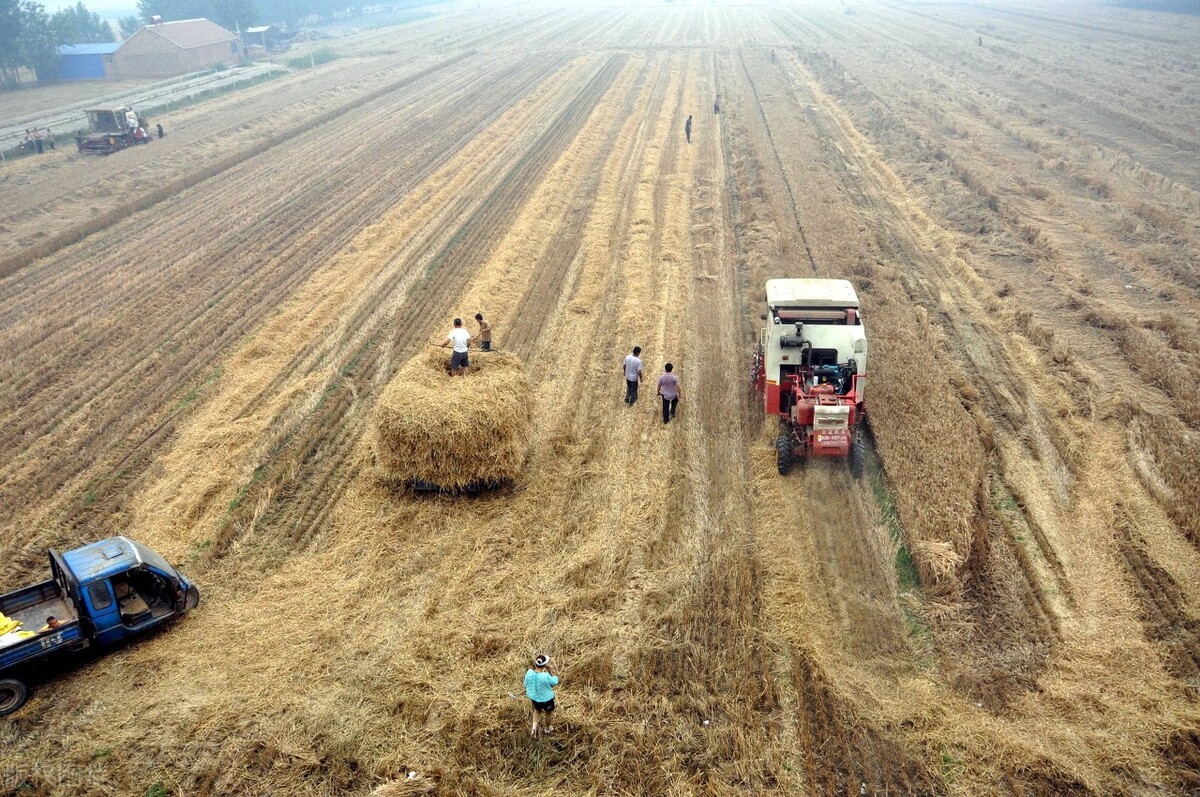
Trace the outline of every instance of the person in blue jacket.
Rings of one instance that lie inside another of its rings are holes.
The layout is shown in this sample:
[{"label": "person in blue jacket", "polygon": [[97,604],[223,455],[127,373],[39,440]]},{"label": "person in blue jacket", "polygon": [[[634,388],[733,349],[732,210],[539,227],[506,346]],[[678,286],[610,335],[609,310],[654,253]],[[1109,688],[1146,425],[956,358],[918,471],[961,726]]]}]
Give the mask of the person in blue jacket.
[{"label": "person in blue jacket", "polygon": [[526,672],[524,681],[527,697],[531,700],[533,711],[533,721],[531,729],[531,736],[537,736],[540,721],[546,726],[544,732],[553,731],[553,726],[549,724],[555,707],[555,695],[553,687],[558,686],[560,679],[553,672],[548,654],[540,654],[533,659],[533,667]]}]

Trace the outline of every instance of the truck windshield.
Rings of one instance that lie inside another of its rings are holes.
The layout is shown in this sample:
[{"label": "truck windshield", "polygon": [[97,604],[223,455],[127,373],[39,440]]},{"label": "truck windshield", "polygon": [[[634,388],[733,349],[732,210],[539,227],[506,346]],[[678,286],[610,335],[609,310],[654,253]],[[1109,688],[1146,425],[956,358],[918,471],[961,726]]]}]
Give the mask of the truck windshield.
[{"label": "truck windshield", "polygon": [[151,567],[162,572],[175,579],[179,578],[178,574],[172,566],[156,552],[137,542],[130,541],[142,562]]}]

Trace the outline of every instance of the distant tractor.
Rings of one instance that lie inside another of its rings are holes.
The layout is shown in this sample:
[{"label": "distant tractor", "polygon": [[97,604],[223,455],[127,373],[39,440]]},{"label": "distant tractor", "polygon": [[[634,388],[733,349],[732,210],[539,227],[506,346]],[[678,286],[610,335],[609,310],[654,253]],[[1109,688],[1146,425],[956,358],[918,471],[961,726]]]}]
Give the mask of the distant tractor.
[{"label": "distant tractor", "polygon": [[766,415],[780,417],[780,431],[776,443],[778,472],[786,476],[795,461],[817,456],[846,457],[856,475],[862,472],[862,433],[865,419],[864,397],[867,369],[867,341],[857,296],[850,281],[831,279],[771,279],[766,284],[769,325],[761,330],[754,366],[754,380],[758,389],[764,393]]},{"label": "distant tractor", "polygon": [[149,143],[151,138],[147,121],[127,106],[109,109],[94,109],[85,111],[89,126],[89,131],[77,133],[76,138],[78,150],[82,153],[107,155],[122,149],[141,143]]}]

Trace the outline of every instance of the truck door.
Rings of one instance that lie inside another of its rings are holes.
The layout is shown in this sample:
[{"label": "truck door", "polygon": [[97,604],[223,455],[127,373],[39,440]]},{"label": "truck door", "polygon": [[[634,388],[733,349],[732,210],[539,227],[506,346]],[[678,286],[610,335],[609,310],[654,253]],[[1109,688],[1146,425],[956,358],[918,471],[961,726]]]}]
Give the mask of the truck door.
[{"label": "truck door", "polygon": [[94,628],[96,642],[101,645],[109,644],[122,638],[126,633],[120,622],[117,604],[108,579],[89,584],[82,590],[86,607]]}]

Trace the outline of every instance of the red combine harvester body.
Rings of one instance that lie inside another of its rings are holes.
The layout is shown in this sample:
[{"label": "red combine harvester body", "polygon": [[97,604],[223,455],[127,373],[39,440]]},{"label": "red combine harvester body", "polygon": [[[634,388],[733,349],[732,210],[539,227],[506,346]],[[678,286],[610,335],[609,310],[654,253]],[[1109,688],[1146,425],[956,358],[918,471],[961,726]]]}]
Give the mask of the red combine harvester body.
[{"label": "red combine harvester body", "polygon": [[753,374],[757,388],[763,392],[766,414],[778,416],[781,430],[776,442],[778,471],[787,474],[795,460],[818,456],[847,457],[856,473],[861,467],[859,438],[865,414],[867,348],[866,335],[855,290],[847,280],[813,279],[776,279],[767,281],[768,326],[761,330]]}]

